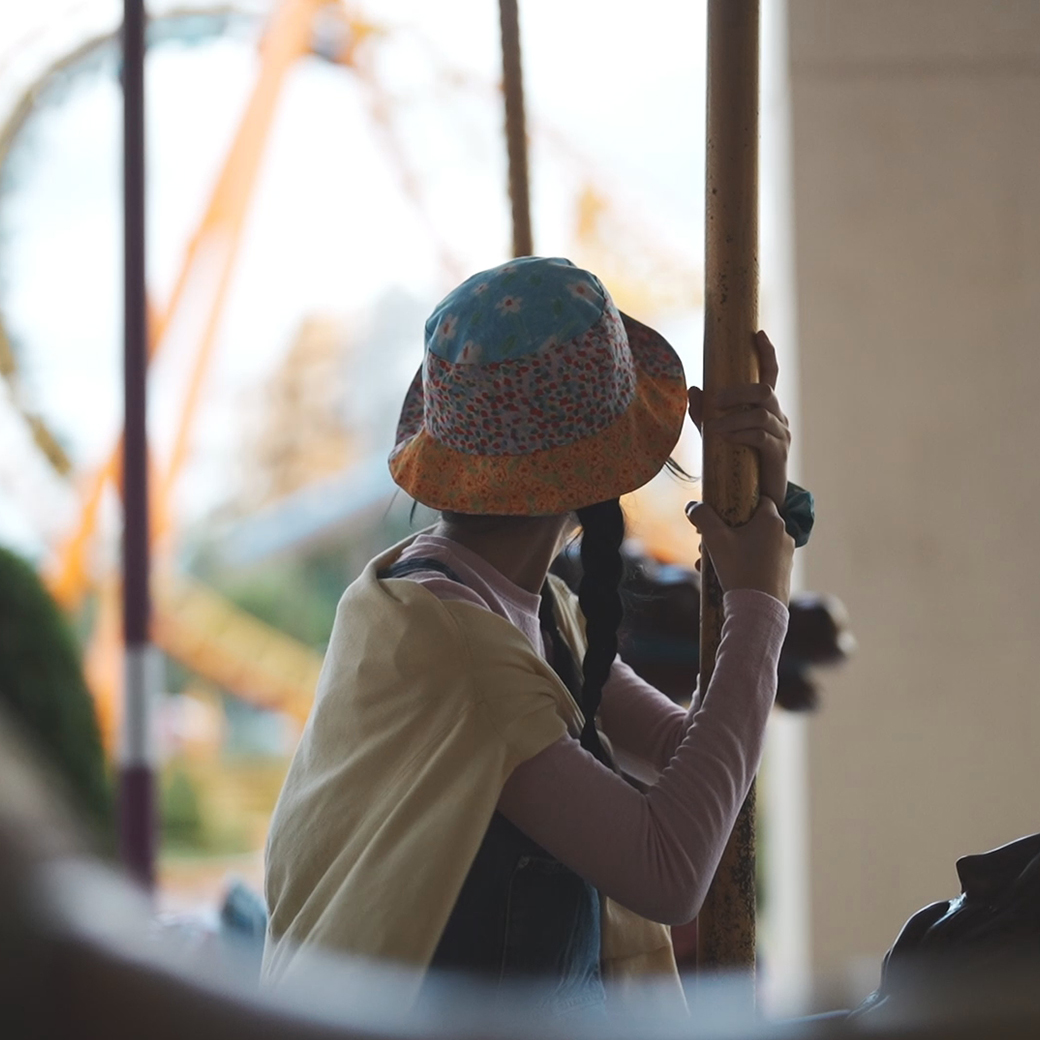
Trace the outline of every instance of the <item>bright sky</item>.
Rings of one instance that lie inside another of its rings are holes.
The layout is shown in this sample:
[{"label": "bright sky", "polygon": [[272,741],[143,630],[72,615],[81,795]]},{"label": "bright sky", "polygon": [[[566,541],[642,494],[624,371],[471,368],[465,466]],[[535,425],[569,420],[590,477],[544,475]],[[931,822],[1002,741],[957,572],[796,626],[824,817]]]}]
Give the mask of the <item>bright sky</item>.
[{"label": "bright sky", "polygon": [[[195,437],[196,449],[180,490],[186,520],[211,510],[228,487],[241,437],[241,404],[283,355],[299,319],[312,312],[362,314],[388,287],[402,286],[429,306],[450,286],[427,227],[403,194],[357,84],[346,71],[309,58],[294,70],[282,95],[244,240]],[[642,0],[639,5],[581,0],[520,0],[538,253],[566,255],[573,250],[574,193],[589,176],[606,189],[625,217],[699,270],[702,250],[704,5],[686,0]],[[111,58],[99,73],[82,77],[34,119],[0,172],[0,308],[17,347],[29,395],[84,469],[104,456],[117,433],[121,410],[120,99]],[[467,272],[505,260],[509,239],[500,101],[493,88],[501,72],[495,1],[362,0],[357,6],[378,23],[397,28],[378,46],[378,65],[409,162],[415,167],[433,224]],[[258,68],[255,40],[248,30],[190,47],[175,43],[156,48],[149,59],[149,280],[155,299],[165,299]],[[33,460],[18,421],[0,404],[0,539],[38,555],[75,513],[75,498]],[[6,104],[47,54],[58,55],[118,18],[118,6],[105,0],[32,4],[0,0],[0,39],[20,41],[0,57],[0,104]],[[170,351],[153,373],[151,431],[157,453],[167,451],[186,371],[186,351]],[[687,361],[691,380],[699,370],[700,330],[696,313],[663,327]],[[421,329],[416,329],[415,364],[421,352]]]}]

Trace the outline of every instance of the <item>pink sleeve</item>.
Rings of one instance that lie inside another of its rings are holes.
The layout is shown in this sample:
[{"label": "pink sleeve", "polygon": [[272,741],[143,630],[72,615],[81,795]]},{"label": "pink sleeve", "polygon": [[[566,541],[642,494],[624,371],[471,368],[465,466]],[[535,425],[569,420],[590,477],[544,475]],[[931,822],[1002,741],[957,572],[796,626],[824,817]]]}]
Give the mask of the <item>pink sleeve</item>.
[{"label": "pink sleeve", "polygon": [[713,677],[699,709],[692,714],[683,739],[656,783],[643,794],[600,763],[567,736],[516,768],[503,789],[498,809],[528,836],[611,898],[645,917],[673,925],[691,920],[699,910],[735,819],[759,765],[766,722],[775,696],[777,663],[788,620],[786,607],[770,596],[750,590],[738,590],[725,595],[726,619]]},{"label": "pink sleeve", "polygon": [[618,658],[614,662],[609,678],[604,686],[599,717],[600,727],[609,739],[619,763],[625,771],[647,782],[655,782],[659,773],[667,766],[685,735],[689,722],[686,711],[636,674],[633,669]]}]

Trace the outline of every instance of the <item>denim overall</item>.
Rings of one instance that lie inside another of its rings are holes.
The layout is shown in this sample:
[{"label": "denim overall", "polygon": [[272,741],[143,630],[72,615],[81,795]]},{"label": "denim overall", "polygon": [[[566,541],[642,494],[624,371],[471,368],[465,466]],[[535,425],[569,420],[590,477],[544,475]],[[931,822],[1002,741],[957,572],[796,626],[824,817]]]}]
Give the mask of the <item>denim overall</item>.
[{"label": "denim overall", "polygon": [[[545,982],[553,986],[538,1003],[557,1014],[603,1009],[606,997],[600,975],[600,898],[597,889],[561,863],[496,811],[473,861],[430,964],[431,969],[450,969],[486,979],[497,985],[512,980]],[[403,561],[380,573],[379,578],[402,577],[413,572],[435,570],[464,585],[448,566],[429,557]]]}]

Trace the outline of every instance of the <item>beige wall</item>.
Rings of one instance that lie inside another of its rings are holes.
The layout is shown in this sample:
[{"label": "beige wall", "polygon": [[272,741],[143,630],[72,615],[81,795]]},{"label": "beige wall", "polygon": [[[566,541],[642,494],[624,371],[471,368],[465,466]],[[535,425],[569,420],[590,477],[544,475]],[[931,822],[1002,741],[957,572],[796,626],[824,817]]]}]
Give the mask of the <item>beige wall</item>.
[{"label": "beige wall", "polygon": [[806,557],[806,586],[837,593],[846,601],[861,648],[853,664],[827,681],[824,712],[811,724],[809,759],[812,945],[815,970],[834,974],[860,955],[876,962],[911,911],[957,891],[954,859],[1040,828],[1040,275],[1040,0],[789,0],[796,271],[799,328],[802,474],[818,498],[819,526]]}]

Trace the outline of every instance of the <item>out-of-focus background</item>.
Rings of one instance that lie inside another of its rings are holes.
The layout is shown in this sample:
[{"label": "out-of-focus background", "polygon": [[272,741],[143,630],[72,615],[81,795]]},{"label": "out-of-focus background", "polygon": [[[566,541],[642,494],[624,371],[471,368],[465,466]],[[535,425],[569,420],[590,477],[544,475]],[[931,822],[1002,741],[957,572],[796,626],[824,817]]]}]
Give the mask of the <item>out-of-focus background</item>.
[{"label": "out-of-focus background", "polygon": [[[860,647],[851,665],[828,678],[816,718],[776,718],[763,783],[763,964],[778,1006],[796,1006],[815,975],[820,1003],[854,1003],[876,984],[881,955],[914,909],[957,891],[952,861],[1039,828],[1040,712],[1036,525],[1040,276],[1040,2],[1017,0],[763,0],[762,319],[782,352],[782,397],[796,433],[795,476],[816,493],[819,525],[801,561],[801,581],[846,601]],[[160,906],[170,912],[214,909],[232,876],[260,888],[266,823],[307,711],[339,595],[372,554],[430,519],[394,490],[385,466],[400,401],[421,357],[423,319],[442,294],[465,275],[505,260],[510,248],[497,7],[491,0],[212,3],[150,2],[147,133],[155,639],[162,651]],[[116,448],[121,426],[121,113],[117,37],[122,5],[104,0],[0,0],[0,542],[36,567],[74,630],[109,762],[116,751],[122,691]],[[600,274],[621,306],[668,335],[698,382],[701,328],[705,8],[682,0],[520,0],[536,253],[566,256]],[[627,504],[634,537],[658,559],[690,564],[698,549],[680,510],[691,488],[663,478]],[[697,440],[686,432],[678,460],[697,472]]]}]

